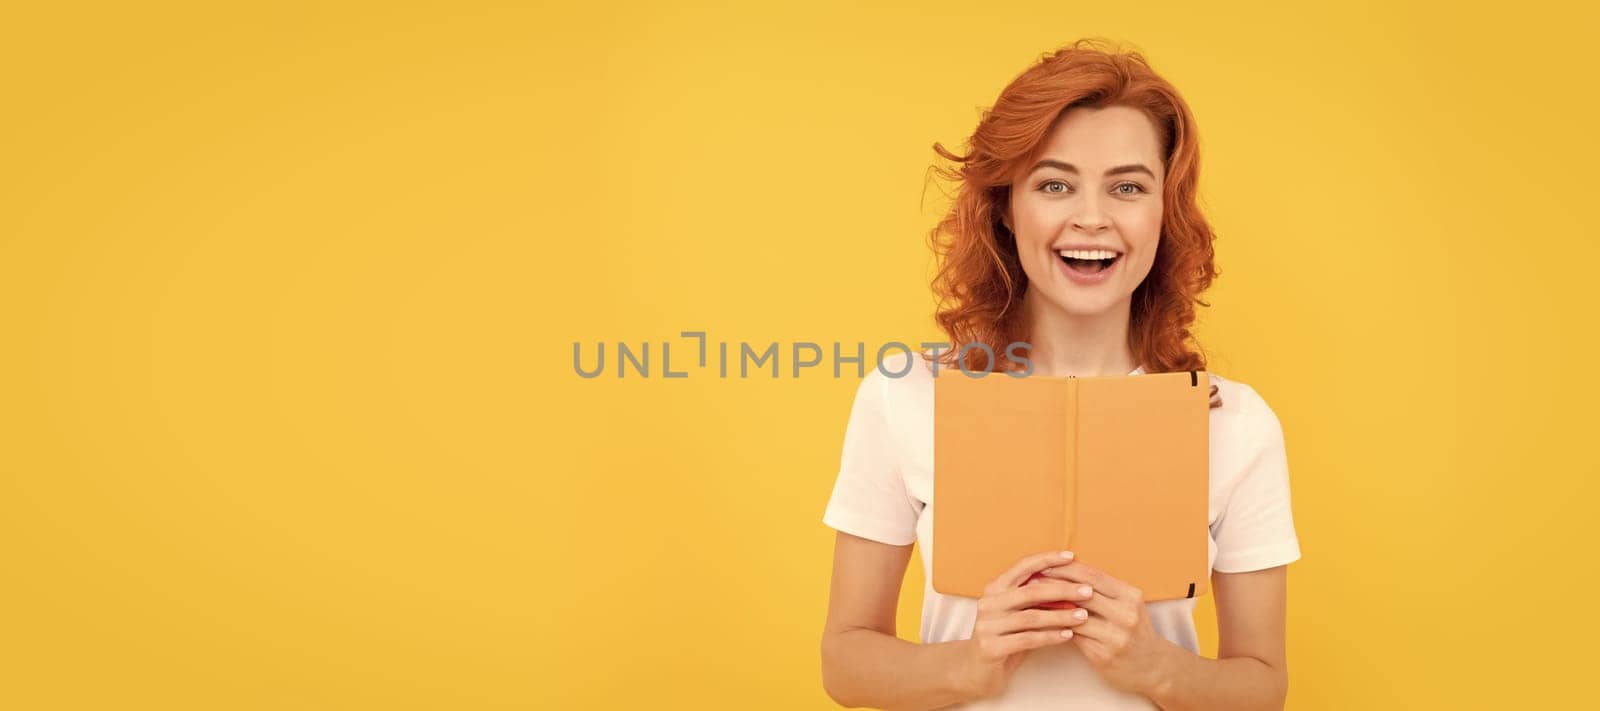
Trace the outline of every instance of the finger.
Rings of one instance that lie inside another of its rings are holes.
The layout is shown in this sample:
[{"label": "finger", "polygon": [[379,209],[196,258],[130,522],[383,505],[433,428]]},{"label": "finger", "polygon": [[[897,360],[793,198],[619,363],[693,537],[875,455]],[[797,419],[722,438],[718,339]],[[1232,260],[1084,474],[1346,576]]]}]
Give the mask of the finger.
[{"label": "finger", "polygon": [[1062,584],[1070,586],[1075,595],[1065,599],[1074,601],[1091,599],[1095,593],[1093,586],[1082,582],[1071,580],[1063,576],[1052,577],[1045,575],[1043,570],[1025,583],[1023,587],[1034,585],[1045,585]]},{"label": "finger", "polygon": [[1022,558],[1010,568],[995,578],[986,588],[985,592],[991,594],[1016,587],[1038,570],[1072,560],[1072,552],[1053,550],[1032,555]]},{"label": "finger", "polygon": [[1004,635],[997,638],[993,647],[1002,657],[1033,649],[1071,641],[1076,634],[1071,630],[1035,630]]},{"label": "finger", "polygon": [[1128,633],[1125,629],[1097,615],[1091,615],[1088,619],[1073,627],[1074,639],[1097,642],[1114,648],[1119,646]]},{"label": "finger", "polygon": [[1090,619],[1088,611],[1083,611],[1083,616],[1078,616],[1079,610],[1059,610],[1029,609],[1015,612],[990,621],[984,626],[984,631],[993,634],[1009,634],[1023,631],[1044,629],[1057,631],[1063,628],[1073,627]]},{"label": "finger", "polygon": [[1103,642],[1079,633],[1075,630],[1073,635],[1068,641],[1072,642],[1084,655],[1102,659],[1109,657],[1107,645]]},{"label": "finger", "polygon": [[1070,564],[1054,566],[1041,570],[1039,574],[1041,579],[1048,580],[1056,580],[1075,584],[1088,585],[1096,593],[1102,596],[1107,596],[1107,592],[1099,589],[1093,582],[1100,578],[1094,575],[1095,569],[1089,566],[1074,562]]},{"label": "finger", "polygon": [[1037,575],[1045,577],[1049,577],[1057,579],[1066,579],[1067,574],[1061,570],[1067,563],[1057,565],[1046,568],[1038,572]]},{"label": "finger", "polygon": [[1074,561],[1068,564],[1054,566],[1044,570],[1043,574],[1049,577],[1087,583],[1094,587],[1097,594],[1119,599],[1133,596],[1138,589],[1098,568],[1085,564],[1080,561]]},{"label": "finger", "polygon": [[1077,602],[1079,606],[1088,610],[1094,618],[1103,619],[1116,624],[1122,624],[1130,626],[1137,621],[1139,612],[1134,608],[1135,603],[1129,601],[1110,598],[1103,595],[1096,595],[1090,598]]},{"label": "finger", "polygon": [[1076,602],[1087,599],[1093,595],[1092,587],[1087,592],[1083,589],[1089,587],[1080,583],[1042,580],[1008,590],[995,596],[999,608],[1004,611],[1017,610],[1033,607],[1045,602],[1068,601]]}]

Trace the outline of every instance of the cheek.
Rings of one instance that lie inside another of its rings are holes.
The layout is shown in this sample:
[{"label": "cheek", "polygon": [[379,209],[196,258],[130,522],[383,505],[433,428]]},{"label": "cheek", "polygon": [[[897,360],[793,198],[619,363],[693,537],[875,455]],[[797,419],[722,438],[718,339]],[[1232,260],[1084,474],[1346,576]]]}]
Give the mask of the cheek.
[{"label": "cheek", "polygon": [[1132,212],[1123,223],[1126,238],[1136,247],[1152,248],[1159,239],[1162,220],[1162,213],[1159,203],[1152,208],[1139,210]]},{"label": "cheek", "polygon": [[1059,218],[1052,215],[1046,210],[1034,209],[1024,203],[1018,206],[1014,214],[1016,228],[1015,233],[1019,246],[1038,246],[1059,230]]}]

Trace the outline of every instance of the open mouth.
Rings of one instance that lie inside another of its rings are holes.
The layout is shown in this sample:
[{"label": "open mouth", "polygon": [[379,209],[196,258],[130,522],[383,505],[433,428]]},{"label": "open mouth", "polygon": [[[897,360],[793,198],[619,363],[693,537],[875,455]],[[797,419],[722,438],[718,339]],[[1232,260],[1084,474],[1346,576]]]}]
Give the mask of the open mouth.
[{"label": "open mouth", "polygon": [[1060,250],[1057,255],[1069,268],[1078,273],[1085,274],[1094,274],[1110,269],[1123,254],[1106,250]]}]

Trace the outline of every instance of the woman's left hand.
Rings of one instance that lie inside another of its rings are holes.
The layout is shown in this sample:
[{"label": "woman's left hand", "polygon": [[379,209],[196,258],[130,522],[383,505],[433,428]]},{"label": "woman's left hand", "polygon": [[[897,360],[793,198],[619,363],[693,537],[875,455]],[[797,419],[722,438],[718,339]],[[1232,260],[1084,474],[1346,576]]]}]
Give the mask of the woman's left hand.
[{"label": "woman's left hand", "polygon": [[1162,681],[1167,656],[1176,645],[1158,635],[1151,624],[1141,590],[1098,569],[1078,561],[1041,570],[1041,576],[1087,584],[1094,589],[1091,598],[1075,603],[1089,612],[1088,619],[1076,626],[1070,642],[1076,645],[1099,674],[1113,685],[1132,692],[1150,695]]}]

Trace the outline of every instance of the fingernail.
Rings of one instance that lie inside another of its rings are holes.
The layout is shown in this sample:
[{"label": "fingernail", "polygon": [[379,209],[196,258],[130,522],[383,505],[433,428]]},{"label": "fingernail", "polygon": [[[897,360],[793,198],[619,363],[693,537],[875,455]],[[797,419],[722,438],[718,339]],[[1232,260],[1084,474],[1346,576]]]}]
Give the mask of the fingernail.
[{"label": "fingernail", "polygon": [[1064,638],[1069,638],[1073,636],[1073,631],[1069,629],[1064,629],[1060,631],[1060,636]]},{"label": "fingernail", "polygon": [[1061,557],[1065,559],[1071,559],[1074,555],[1072,551],[1061,551]]},{"label": "fingernail", "polygon": [[1073,611],[1073,615],[1078,619],[1087,619],[1087,611],[1080,608]]},{"label": "fingernail", "polygon": [[1078,593],[1082,596],[1087,597],[1091,596],[1093,592],[1092,587],[1088,586],[1081,586]]}]

